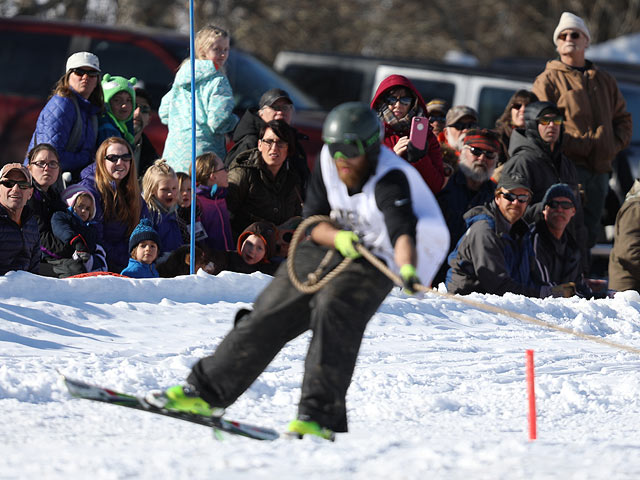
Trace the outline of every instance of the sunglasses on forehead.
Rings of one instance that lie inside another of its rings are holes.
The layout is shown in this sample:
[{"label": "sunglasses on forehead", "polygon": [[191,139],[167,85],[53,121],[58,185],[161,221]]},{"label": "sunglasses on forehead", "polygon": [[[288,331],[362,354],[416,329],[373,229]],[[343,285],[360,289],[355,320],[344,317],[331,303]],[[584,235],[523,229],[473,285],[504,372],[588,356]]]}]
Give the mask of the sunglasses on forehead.
[{"label": "sunglasses on forehead", "polygon": [[564,41],[567,37],[568,36],[572,39],[577,39],[580,37],[580,33],[578,32],[573,32],[567,33],[565,32],[558,35],[558,38]]}]

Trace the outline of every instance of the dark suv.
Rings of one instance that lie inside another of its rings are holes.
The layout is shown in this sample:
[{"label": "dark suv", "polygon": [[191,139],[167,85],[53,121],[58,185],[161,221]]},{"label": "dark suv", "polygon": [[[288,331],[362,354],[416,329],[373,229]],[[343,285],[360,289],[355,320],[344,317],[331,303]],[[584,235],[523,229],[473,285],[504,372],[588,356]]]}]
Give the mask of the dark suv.
[{"label": "dark suv", "polygon": [[[157,108],[162,97],[169,89],[176,71],[183,59],[189,57],[189,37],[175,32],[152,30],[141,27],[134,30],[88,24],[15,17],[11,18],[0,18],[0,71],[4,72],[0,77],[0,165],[24,158],[37,118],[55,83],[63,73],[67,57],[76,51],[91,51],[99,57],[102,72],[136,78],[143,81]],[[297,108],[293,123],[297,129],[311,137],[305,145],[311,164],[321,146],[320,132],[324,114],[313,100],[288,81],[247,53],[233,48],[225,69],[234,93],[237,114],[241,115],[247,108],[257,106],[260,97],[266,90],[276,87],[286,89]],[[155,115],[145,131],[155,145],[158,152],[162,152],[167,130]]]}]

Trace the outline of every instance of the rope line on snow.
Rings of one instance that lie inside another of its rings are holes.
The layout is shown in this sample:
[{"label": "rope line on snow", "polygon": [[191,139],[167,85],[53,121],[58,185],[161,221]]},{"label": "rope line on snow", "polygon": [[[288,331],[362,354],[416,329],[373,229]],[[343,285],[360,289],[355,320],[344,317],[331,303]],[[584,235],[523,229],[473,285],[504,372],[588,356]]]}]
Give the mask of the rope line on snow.
[{"label": "rope line on snow", "polygon": [[[640,354],[640,349],[615,342],[593,335],[583,333],[501,307],[481,302],[449,293],[441,292],[421,284],[413,284],[417,291],[433,295],[463,303],[483,311],[505,315],[521,321],[550,329],[631,353]],[[305,231],[310,225],[322,222],[327,222],[335,226],[334,222],[330,217],[322,215],[317,215],[306,218],[298,227],[291,240],[287,262],[287,271],[294,286],[303,293],[315,293],[346,268],[352,260],[347,257],[335,268],[321,278],[319,276],[330,260],[335,251],[331,249],[315,271],[309,274],[305,282],[300,281],[295,273],[294,264],[294,258],[296,250],[298,244],[305,235]],[[383,261],[378,258],[362,245],[358,244],[356,248],[361,255],[384,274],[399,287],[404,286],[401,277],[392,272]]]}]

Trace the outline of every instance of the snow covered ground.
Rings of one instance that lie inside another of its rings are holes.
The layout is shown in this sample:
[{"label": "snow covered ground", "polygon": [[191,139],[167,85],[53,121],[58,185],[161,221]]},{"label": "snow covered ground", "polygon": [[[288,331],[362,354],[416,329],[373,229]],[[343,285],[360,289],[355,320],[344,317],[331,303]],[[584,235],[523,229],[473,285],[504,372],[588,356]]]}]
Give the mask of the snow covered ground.
[{"label": "snow covered ground", "polygon": [[[311,439],[261,442],[230,436],[217,442],[206,427],[117,407],[68,397],[55,372],[139,394],[183,381],[195,360],[214,350],[231,325],[235,310],[250,303],[270,279],[264,275],[223,274],[215,278],[204,273],[175,279],[135,280],[111,277],[59,280],[17,272],[0,278],[0,478],[90,478],[95,479],[158,478],[371,479],[640,479],[640,356],[503,316],[483,312],[456,301],[430,296],[417,300],[394,290],[369,324],[348,398],[351,433],[340,435],[335,443]],[[472,298],[640,349],[640,294],[628,292],[611,299],[592,301],[577,299],[536,300],[514,295],[501,297],[476,295]],[[280,429],[295,415],[308,334],[289,344],[241,399],[228,410],[228,416]],[[525,350],[535,349],[538,441],[528,440]]]}]

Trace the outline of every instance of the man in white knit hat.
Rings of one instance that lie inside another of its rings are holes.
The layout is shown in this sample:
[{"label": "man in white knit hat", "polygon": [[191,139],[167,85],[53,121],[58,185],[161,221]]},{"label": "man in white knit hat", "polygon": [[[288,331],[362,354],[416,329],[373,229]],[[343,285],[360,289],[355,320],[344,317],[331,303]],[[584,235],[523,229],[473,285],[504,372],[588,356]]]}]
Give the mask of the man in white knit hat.
[{"label": "man in white knit hat", "polygon": [[553,40],[560,58],[548,62],[544,71],[535,79],[533,91],[541,101],[552,101],[565,113],[563,152],[576,164],[579,180],[586,194],[584,208],[585,222],[588,232],[589,248],[596,243],[601,226],[600,221],[608,189],[608,181],[615,156],[630,143],[632,131],[631,114],[626,110],[626,103],[613,77],[597,67],[584,57],[591,40],[589,29],[581,18],[569,12],[564,12],[554,32]]}]

